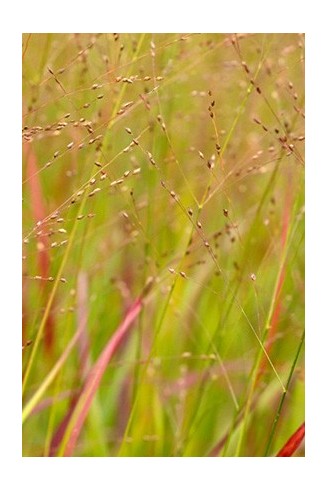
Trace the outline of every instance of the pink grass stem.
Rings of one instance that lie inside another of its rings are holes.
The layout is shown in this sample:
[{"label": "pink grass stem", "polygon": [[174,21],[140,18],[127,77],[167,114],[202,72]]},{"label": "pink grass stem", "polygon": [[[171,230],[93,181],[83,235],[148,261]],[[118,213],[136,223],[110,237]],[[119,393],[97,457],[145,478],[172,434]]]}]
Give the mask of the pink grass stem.
[{"label": "pink grass stem", "polygon": [[100,355],[87,377],[67,428],[67,443],[64,442],[64,456],[71,456],[75,448],[77,440],[80,434],[94,397],[102,378],[108,364],[117,350],[140,312],[142,308],[142,301],[139,297],[131,307],[127,313],[123,321],[109,341]]}]

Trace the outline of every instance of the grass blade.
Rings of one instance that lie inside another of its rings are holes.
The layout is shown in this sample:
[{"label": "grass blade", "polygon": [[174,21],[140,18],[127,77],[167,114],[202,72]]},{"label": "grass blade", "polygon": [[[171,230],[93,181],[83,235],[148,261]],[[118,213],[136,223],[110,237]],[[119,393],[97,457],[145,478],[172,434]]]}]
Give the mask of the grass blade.
[{"label": "grass blade", "polygon": [[139,297],[133,304],[127,313],[123,321],[110,339],[87,377],[86,381],[71,417],[64,435],[63,440],[58,453],[59,456],[70,456],[72,455],[92,402],[101,381],[103,375],[109,362],[121,344],[125,336],[142,309],[142,301]]},{"label": "grass blade", "polygon": [[293,455],[300,445],[303,440],[305,436],[305,423],[304,421],[301,425],[293,434],[288,440],[285,444],[276,455],[278,457],[289,457]]}]

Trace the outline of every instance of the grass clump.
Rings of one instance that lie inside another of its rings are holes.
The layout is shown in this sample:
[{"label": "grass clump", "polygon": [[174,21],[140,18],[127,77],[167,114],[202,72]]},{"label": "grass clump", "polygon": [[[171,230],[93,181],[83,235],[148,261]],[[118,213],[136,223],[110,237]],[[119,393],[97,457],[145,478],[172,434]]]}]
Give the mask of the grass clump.
[{"label": "grass clump", "polygon": [[292,34],[23,34],[23,452],[24,456],[242,456],[303,455],[304,417],[304,35]]}]

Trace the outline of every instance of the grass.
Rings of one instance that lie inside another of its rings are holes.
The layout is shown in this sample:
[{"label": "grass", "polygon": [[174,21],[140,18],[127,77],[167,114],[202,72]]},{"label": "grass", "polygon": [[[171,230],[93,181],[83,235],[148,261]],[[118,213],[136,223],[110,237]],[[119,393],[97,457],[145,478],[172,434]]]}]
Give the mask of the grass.
[{"label": "grass", "polygon": [[23,91],[23,456],[47,456],[304,456],[304,35],[295,34],[24,34],[22,41]]}]

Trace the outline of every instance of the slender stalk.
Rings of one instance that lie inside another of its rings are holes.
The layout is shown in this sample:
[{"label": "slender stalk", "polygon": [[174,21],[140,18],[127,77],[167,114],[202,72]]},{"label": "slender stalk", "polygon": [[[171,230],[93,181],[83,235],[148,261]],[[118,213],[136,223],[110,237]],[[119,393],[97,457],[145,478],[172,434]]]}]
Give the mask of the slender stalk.
[{"label": "slender stalk", "polygon": [[304,330],[299,343],[297,351],[292,364],[290,370],[286,385],[286,391],[282,394],[278,408],[275,416],[273,422],[269,436],[264,455],[268,456],[277,427],[278,422],[280,418],[282,410],[288,391],[291,382],[297,363],[300,353],[304,343],[305,337],[305,330]]},{"label": "slender stalk", "polygon": [[41,399],[45,392],[55,379],[63,365],[66,361],[73,348],[74,348],[78,340],[81,331],[76,331],[75,335],[74,335],[62,354],[52,369],[28,402],[26,404],[23,409],[22,416],[22,422],[24,423],[34,408]]}]

